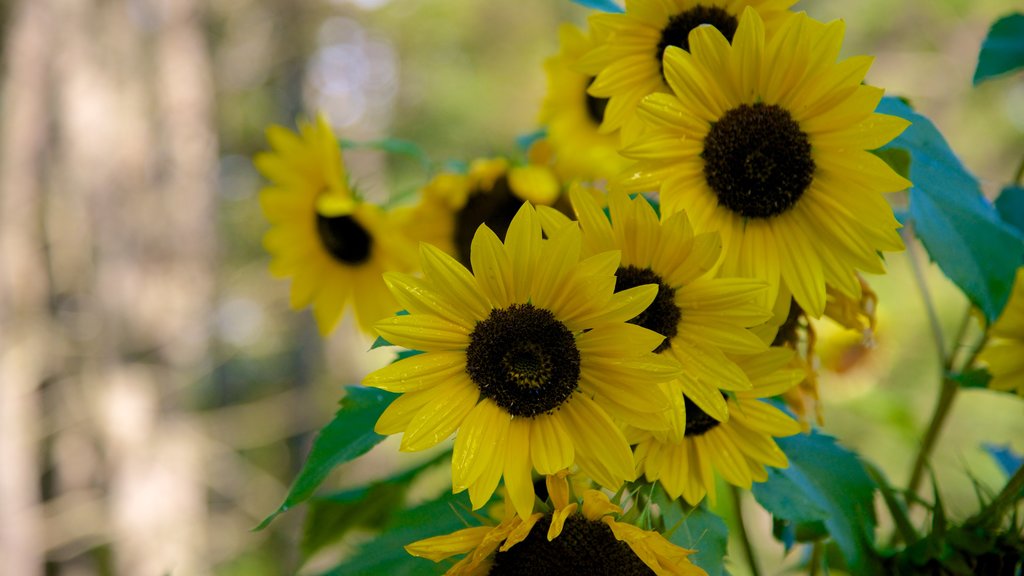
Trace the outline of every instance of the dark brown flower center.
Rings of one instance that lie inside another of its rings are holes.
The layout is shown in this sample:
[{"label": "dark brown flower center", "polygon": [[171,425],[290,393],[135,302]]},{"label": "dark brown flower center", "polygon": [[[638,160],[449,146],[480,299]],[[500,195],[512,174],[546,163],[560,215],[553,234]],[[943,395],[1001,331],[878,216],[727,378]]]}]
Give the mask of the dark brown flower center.
[{"label": "dark brown flower center", "polygon": [[551,522],[551,514],[547,515],[538,520],[527,537],[504,552],[497,552],[488,575],[493,576],[518,576],[529,573],[537,576],[556,575],[618,576],[651,576],[655,574],[632,550],[626,543],[616,539],[610,528],[603,522],[589,520],[578,512],[568,517],[559,536],[548,542],[547,535]]},{"label": "dark brown flower center", "polygon": [[580,376],[580,353],[576,346],[574,335],[550,311],[528,304],[515,304],[503,309],[493,309],[486,320],[478,322],[470,336],[470,343],[467,349],[467,372],[484,397],[489,398],[512,416],[530,417],[552,412],[569,399],[577,387]]},{"label": "dark brown flower center", "polygon": [[721,424],[720,422],[709,415],[705,412],[694,402],[684,395],[685,412],[686,422],[684,436],[698,436],[702,435]]},{"label": "dark brown flower center", "polygon": [[707,183],[717,196],[719,204],[744,218],[770,218],[780,215],[794,207],[811,183],[816,166],[811,154],[809,139],[787,110],[779,106],[756,103],[752,105],[744,104],[730,110],[714,123],[705,139],[701,158],[705,160],[704,173]]},{"label": "dark brown flower center", "polygon": [[656,284],[659,290],[653,302],[639,315],[629,321],[666,337],[653,352],[659,353],[671,347],[671,341],[678,333],[678,327],[682,314],[674,299],[676,290],[663,282],[661,277],[649,268],[639,268],[634,266],[618,267],[616,274],[615,293],[638,286],[649,284]]},{"label": "dark brown flower center", "polygon": [[372,238],[363,226],[352,216],[326,217],[316,213],[316,228],[322,244],[325,249],[335,260],[348,265],[358,265],[368,260],[371,252]]},{"label": "dark brown flower center", "polygon": [[470,252],[472,240],[480,224],[486,224],[503,241],[513,218],[524,201],[513,193],[506,176],[503,175],[496,180],[491,188],[471,191],[464,206],[455,216],[455,243],[460,263],[471,269]]},{"label": "dark brown flower center", "polygon": [[[609,98],[594,97],[584,90],[586,109],[589,117],[596,125],[600,125],[603,121],[605,112],[608,104]],[[593,83],[594,78],[590,78],[586,85],[587,89]]]},{"label": "dark brown flower center", "polygon": [[719,7],[699,5],[691,9],[671,17],[662,31],[655,55],[664,79],[664,73],[662,64],[664,52],[668,46],[677,46],[689,52],[689,33],[695,28],[703,24],[708,24],[719,30],[727,40],[731,41],[738,26],[738,19]]}]

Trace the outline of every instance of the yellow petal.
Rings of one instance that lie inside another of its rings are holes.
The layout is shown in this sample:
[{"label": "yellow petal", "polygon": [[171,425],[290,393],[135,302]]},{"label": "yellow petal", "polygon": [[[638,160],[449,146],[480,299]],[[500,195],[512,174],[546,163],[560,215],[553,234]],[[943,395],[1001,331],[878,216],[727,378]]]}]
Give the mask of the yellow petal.
[{"label": "yellow petal", "polygon": [[606,488],[617,489],[621,483],[634,477],[634,471],[632,455],[624,435],[606,413],[594,401],[582,394],[574,394],[572,398],[560,408],[560,413],[564,418],[563,422],[568,433],[572,436],[578,461],[585,460],[589,467],[583,471]]},{"label": "yellow petal", "polygon": [[481,289],[490,301],[491,306],[498,308],[507,308],[513,301],[514,293],[512,265],[504,248],[497,236],[488,228],[484,226],[478,228],[473,238],[471,248],[471,261],[476,279]]},{"label": "yellow petal", "polygon": [[437,562],[455,555],[468,553],[479,545],[487,534],[494,529],[489,526],[481,526],[463,529],[450,534],[424,539],[405,546],[405,550],[411,555],[428,559]]},{"label": "yellow petal", "polygon": [[416,314],[386,318],[378,322],[374,326],[378,333],[389,342],[406,348],[428,352],[465,350],[469,342],[469,332],[465,327],[450,323],[438,317],[427,314]]},{"label": "yellow petal", "polygon": [[522,518],[532,515],[535,497],[532,480],[532,469],[530,453],[531,420],[524,418],[513,418],[510,422],[506,452],[504,476],[505,485],[508,495],[517,513]]},{"label": "yellow petal", "polygon": [[437,397],[434,401],[420,409],[411,421],[405,431],[400,447],[401,451],[419,451],[433,446],[451,436],[475,406],[479,397],[479,390],[466,376],[461,379],[454,380],[446,387],[448,393]]},{"label": "yellow petal", "polygon": [[564,523],[569,516],[576,512],[578,504],[574,502],[554,511],[547,535],[548,542],[560,535],[564,525]]},{"label": "yellow petal", "polygon": [[427,281],[405,274],[393,272],[385,272],[382,279],[400,305],[411,314],[428,314],[442,318],[448,322],[459,325],[471,331],[478,319],[469,317],[458,306],[452,306],[447,296],[443,293],[436,290]]},{"label": "yellow petal", "polygon": [[554,474],[572,465],[574,458],[574,448],[570,437],[564,428],[557,413],[539,415],[533,418],[530,435],[530,450],[533,467],[541,474]]},{"label": "yellow petal", "polygon": [[496,487],[504,469],[504,451],[507,450],[508,432],[511,417],[488,398],[483,398],[466,417],[456,437],[452,459],[452,477],[453,489],[458,492],[468,487],[474,509],[480,508],[488,502]]},{"label": "yellow petal", "polygon": [[459,310],[464,317],[472,319],[484,319],[489,314],[491,307],[472,274],[455,259],[435,246],[425,243],[420,243],[420,260],[425,275],[430,278],[434,289],[444,296],[450,306]]},{"label": "yellow petal", "polygon": [[527,302],[531,294],[533,275],[540,255],[542,239],[542,233],[539,220],[533,207],[528,203],[524,203],[517,212],[509,226],[504,245],[512,266],[513,284],[514,289],[513,302]]},{"label": "yellow petal", "polygon": [[584,493],[582,514],[589,520],[595,521],[609,514],[622,514],[623,511],[621,507],[611,503],[607,495],[597,490],[589,489]]},{"label": "yellow petal", "polygon": [[413,392],[445,383],[464,374],[466,359],[464,352],[455,351],[419,354],[399,360],[367,375],[362,384],[393,392]]}]

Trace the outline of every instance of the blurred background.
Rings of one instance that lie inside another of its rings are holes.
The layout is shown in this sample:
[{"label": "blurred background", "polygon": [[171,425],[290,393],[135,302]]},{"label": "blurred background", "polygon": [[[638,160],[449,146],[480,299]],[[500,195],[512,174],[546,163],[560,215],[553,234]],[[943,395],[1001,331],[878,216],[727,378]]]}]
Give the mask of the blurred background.
[{"label": "blurred background", "polygon": [[[341,136],[357,141],[396,137],[417,142],[435,164],[515,150],[515,136],[533,131],[545,84],[541,61],[557,51],[556,29],[562,21],[583,22],[588,11],[567,1],[390,0],[0,0],[0,537],[0,575],[267,575],[295,573],[303,567],[298,543],[305,510],[290,511],[261,533],[250,530],[280,503],[313,438],[335,411],[341,388],[390,358],[390,351],[365,352],[370,345],[347,320],[328,340],[320,340],[308,312],[288,311],[286,282],[270,278],[260,238],[267,228],[255,199],[262,184],[250,158],[266,146],[263,128],[323,110]],[[1021,6],[1013,0],[862,0],[842,3],[810,0],[797,5],[821,21],[843,17],[848,25],[844,53],[876,55],[869,82],[908,98],[939,127],[991,196],[1011,177],[1024,147],[1024,80],[1018,75],[970,87],[978,48],[992,20]],[[869,279],[881,297],[875,347],[863,347],[860,336],[822,325],[824,429],[881,466],[896,485],[905,485],[916,446],[938,394],[939,364],[905,252],[889,257],[890,275]],[[970,478],[996,490],[1005,479],[979,445],[990,441],[1024,451],[1024,401],[975,389],[960,395],[933,461],[950,515],[964,517],[977,507]],[[358,149],[345,154],[354,179],[367,195],[378,200],[414,189],[430,176],[417,161]],[[362,460],[342,468],[329,481],[335,487],[352,485],[401,462],[396,443],[386,442]],[[967,310],[964,298],[932,266],[927,277],[949,338]],[[770,519],[750,505],[745,512],[766,568],[794,562],[770,536]],[[733,574],[747,570],[734,552]]]}]

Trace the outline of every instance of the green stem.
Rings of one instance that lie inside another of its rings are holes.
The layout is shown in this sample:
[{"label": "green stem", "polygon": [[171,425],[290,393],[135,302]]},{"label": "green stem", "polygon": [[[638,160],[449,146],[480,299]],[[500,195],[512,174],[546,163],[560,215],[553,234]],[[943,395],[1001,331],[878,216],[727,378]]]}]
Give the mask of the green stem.
[{"label": "green stem", "polygon": [[1013,182],[1018,186],[1024,185],[1024,158],[1022,158],[1020,164],[1019,164],[1014,177]]},{"label": "green stem", "polygon": [[819,567],[823,566],[824,556],[824,546],[821,541],[814,541],[812,545],[812,552],[809,564],[809,576],[817,576],[819,572]]},{"label": "green stem", "polygon": [[945,349],[946,345],[940,321],[929,290],[922,266],[919,260],[916,245],[912,235],[913,223],[909,222],[902,232],[908,256],[917,286],[921,294],[930,326],[932,336],[938,355],[940,367],[945,367],[948,361]]},{"label": "green stem", "polygon": [[760,576],[760,573],[756,557],[745,527],[742,510],[742,502],[740,490],[736,486],[730,485],[729,490],[731,495],[734,512],[740,538],[747,561],[749,565],[752,576]]},{"label": "green stem", "polygon": [[[959,384],[944,374],[939,398],[917,454],[907,488],[907,492],[916,494],[924,475],[929,458],[943,427],[959,388]],[[908,503],[908,510],[915,504],[916,500],[910,499]]]},{"label": "green stem", "polygon": [[951,372],[958,352],[962,344],[963,339],[967,332],[972,315],[973,306],[968,303],[964,316],[958,328],[955,336],[953,340],[953,348],[945,359],[944,366],[944,372]]},{"label": "green stem", "polygon": [[999,523],[1006,511],[1016,503],[1021,497],[1024,490],[1024,466],[1020,466],[995,499],[976,515],[973,521],[982,525],[995,525]]}]

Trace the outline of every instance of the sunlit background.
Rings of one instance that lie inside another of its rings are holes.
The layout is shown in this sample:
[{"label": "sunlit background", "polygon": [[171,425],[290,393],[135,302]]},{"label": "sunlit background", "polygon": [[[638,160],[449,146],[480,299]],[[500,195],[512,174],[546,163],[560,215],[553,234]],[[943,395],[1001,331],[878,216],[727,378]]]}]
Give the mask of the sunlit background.
[{"label": "sunlit background", "polygon": [[[434,166],[495,153],[517,153],[515,137],[533,131],[545,87],[542,60],[557,51],[556,29],[562,21],[583,22],[588,11],[565,0],[3,0],[0,4],[0,485],[0,573],[15,575],[277,575],[303,570],[299,540],[305,510],[289,511],[261,533],[251,529],[280,503],[313,438],[334,412],[343,387],[392,357],[386,349],[373,351],[348,320],[325,342],[318,337],[309,313],[288,311],[287,282],[270,278],[260,236],[267,230],[256,199],[261,182],[250,159],[265,147],[264,128],[323,110],[341,137],[361,142],[396,137],[418,143]],[[846,20],[845,55],[872,54],[877,58],[867,80],[909,100],[938,126],[991,196],[1010,179],[1024,149],[1024,79],[1019,75],[970,87],[978,48],[992,20],[1020,6],[1015,0],[810,1],[797,5],[820,20]],[[890,275],[869,279],[881,297],[875,347],[862,347],[860,336],[822,325],[824,430],[881,466],[895,484],[905,485],[919,437],[937,396],[941,368],[906,253],[888,257]],[[977,508],[972,478],[994,491],[1004,478],[979,444],[1007,442],[1024,452],[1024,401],[975,389],[960,395],[932,463],[951,515],[964,517]],[[364,149],[345,152],[353,179],[367,196],[380,201],[414,191],[430,174],[418,160]],[[341,468],[328,484],[347,487],[407,462],[387,441],[363,460]],[[927,279],[949,342],[968,309],[957,290],[931,266]],[[750,502],[746,516],[766,569],[795,563],[770,536],[770,519]],[[734,551],[729,569],[743,575],[747,567]]]}]

